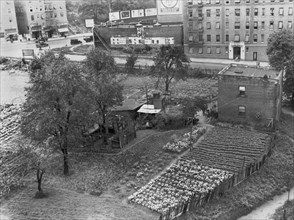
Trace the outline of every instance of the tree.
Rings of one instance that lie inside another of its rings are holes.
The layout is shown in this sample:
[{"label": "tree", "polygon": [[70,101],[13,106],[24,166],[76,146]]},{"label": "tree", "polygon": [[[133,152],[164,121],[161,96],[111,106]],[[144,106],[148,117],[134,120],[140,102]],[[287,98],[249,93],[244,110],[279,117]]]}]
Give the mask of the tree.
[{"label": "tree", "polygon": [[[117,77],[117,69],[113,57],[110,56],[102,52],[98,49],[94,49],[87,54],[87,58],[85,62],[85,67],[87,70],[87,77],[91,91],[91,97],[94,101],[95,109],[98,114],[98,119],[101,123],[105,129],[107,136],[108,132],[108,117],[112,107],[121,104],[123,100],[123,94],[122,96],[123,87],[120,83]],[[104,140],[106,141],[106,137]]]},{"label": "tree", "polygon": [[108,6],[106,2],[102,0],[98,1],[94,0],[89,0],[91,1],[84,2],[79,8],[77,12],[81,14],[79,15],[85,18],[93,18],[95,22],[95,23],[104,22],[107,20],[108,16],[109,10]]},{"label": "tree", "polygon": [[164,80],[165,88],[165,92],[169,94],[169,90],[170,84],[173,79],[179,80],[180,79],[185,79],[187,75],[187,72],[188,68],[187,63],[189,62],[188,59],[183,50],[183,48],[169,45],[164,45],[162,46],[161,46],[159,51],[155,57],[154,59],[154,63],[155,63],[151,68],[151,74],[157,76],[159,81],[162,79]]},{"label": "tree", "polygon": [[21,131],[24,136],[39,142],[44,142],[50,140],[49,146],[59,149],[63,155],[64,169],[64,174],[69,175],[69,164],[68,151],[70,147],[78,144],[82,138],[83,131],[91,124],[91,102],[88,98],[88,87],[81,73],[80,67],[76,64],[66,59],[62,53],[57,57],[51,52],[47,52],[39,58],[35,58],[32,63],[30,77],[30,86],[26,88],[27,94],[26,101],[23,106],[23,114],[21,124]]},{"label": "tree", "polygon": [[138,54],[137,56],[134,52],[129,56],[127,57],[125,66],[126,70],[130,73],[133,73],[134,71],[135,63],[137,62],[138,56]]},{"label": "tree", "polygon": [[273,67],[278,71],[285,69],[285,73],[284,78],[285,76],[284,87],[284,91],[287,96],[291,98],[292,98],[292,102],[294,103],[294,33],[284,30],[285,31],[276,32],[270,35],[268,42],[267,54],[268,56],[270,65]]}]

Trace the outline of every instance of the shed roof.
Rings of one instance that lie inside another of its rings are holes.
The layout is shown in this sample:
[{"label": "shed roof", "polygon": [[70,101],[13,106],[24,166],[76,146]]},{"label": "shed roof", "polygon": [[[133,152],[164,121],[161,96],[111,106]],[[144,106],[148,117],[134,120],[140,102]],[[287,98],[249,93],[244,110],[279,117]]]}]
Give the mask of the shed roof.
[{"label": "shed roof", "polygon": [[128,111],[135,110],[144,104],[143,102],[138,101],[134,99],[125,99],[122,104],[121,106],[115,106],[112,111]]},{"label": "shed roof", "polygon": [[234,64],[230,64],[230,65],[226,67],[219,73],[220,75],[231,76],[237,76],[252,77],[261,78],[265,76],[265,75],[270,78],[276,79],[279,78],[280,73],[277,71],[273,69],[267,68],[262,68],[254,66],[250,66]]},{"label": "shed roof", "polygon": [[156,109],[155,110],[154,105],[144,104],[137,112],[141,113],[152,114],[156,114],[160,112],[162,110],[160,109]]}]

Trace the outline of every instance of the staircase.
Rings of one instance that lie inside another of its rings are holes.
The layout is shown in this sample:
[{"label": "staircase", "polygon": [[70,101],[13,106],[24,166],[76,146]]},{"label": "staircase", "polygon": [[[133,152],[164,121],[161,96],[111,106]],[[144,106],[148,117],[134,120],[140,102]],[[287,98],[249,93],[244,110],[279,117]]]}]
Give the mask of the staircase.
[{"label": "staircase", "polygon": [[[111,49],[106,41],[94,27],[93,32],[94,30],[94,43],[96,48],[96,43],[99,44],[103,45],[104,48],[108,51],[112,50]],[[96,37],[97,35],[97,38],[95,38]],[[97,39],[98,37],[98,41]]]}]

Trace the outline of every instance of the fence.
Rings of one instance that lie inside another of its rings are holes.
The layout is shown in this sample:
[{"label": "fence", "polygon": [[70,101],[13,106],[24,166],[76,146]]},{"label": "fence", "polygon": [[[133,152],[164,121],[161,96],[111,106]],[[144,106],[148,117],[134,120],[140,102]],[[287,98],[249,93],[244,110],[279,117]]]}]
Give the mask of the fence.
[{"label": "fence", "polygon": [[244,167],[244,166],[236,173],[232,177],[227,179],[221,183],[212,190],[206,193],[195,193],[191,196],[187,202],[183,203],[171,208],[165,213],[160,216],[159,220],[170,220],[175,218],[181,215],[190,210],[193,210],[207,203],[213,199],[219,197],[223,196],[225,192],[231,188],[236,186],[245,180],[251,175],[255,172],[259,170],[263,165],[266,162],[267,158],[271,156],[274,144],[273,140],[277,137],[275,135],[271,140],[270,145],[267,152],[263,155],[256,161],[251,163]]}]

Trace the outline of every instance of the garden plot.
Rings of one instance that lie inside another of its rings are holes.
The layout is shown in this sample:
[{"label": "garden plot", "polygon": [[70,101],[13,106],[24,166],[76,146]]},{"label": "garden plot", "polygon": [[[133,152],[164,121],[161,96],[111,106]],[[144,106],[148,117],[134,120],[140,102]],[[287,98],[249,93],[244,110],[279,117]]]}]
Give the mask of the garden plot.
[{"label": "garden plot", "polygon": [[216,127],[211,131],[199,145],[193,147],[192,151],[184,157],[189,160],[193,159],[202,164],[213,167],[234,172],[238,172],[241,168],[251,163],[259,160],[263,155],[267,154],[268,148],[271,140],[270,136],[266,134],[249,131],[241,129],[237,129],[225,128]]},{"label": "garden plot", "polygon": [[[219,189],[222,194],[225,188],[231,187],[234,183],[235,175],[250,163],[260,161],[262,157],[268,153],[271,140],[270,135],[248,131],[241,129],[232,129],[216,127],[212,129],[200,143],[193,146],[192,150],[180,158],[177,162],[167,169],[159,176],[153,179],[146,185],[141,188],[135,193],[128,197],[129,202],[139,204],[157,212],[161,213],[162,216],[173,219],[175,215],[179,215],[184,212],[192,201],[198,200],[198,202],[192,204],[201,205],[202,200],[208,201]],[[177,147],[174,147],[175,151],[180,152]],[[184,134],[183,139],[186,138]]]}]

